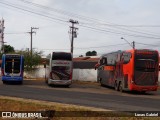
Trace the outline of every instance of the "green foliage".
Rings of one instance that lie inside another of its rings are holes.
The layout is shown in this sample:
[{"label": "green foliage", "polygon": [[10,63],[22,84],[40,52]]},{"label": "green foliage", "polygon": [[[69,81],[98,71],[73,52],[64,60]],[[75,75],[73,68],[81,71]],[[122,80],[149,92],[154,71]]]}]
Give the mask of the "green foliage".
[{"label": "green foliage", "polygon": [[86,56],[97,56],[97,52],[95,51],[88,51],[87,53],[86,51]]},{"label": "green foliage", "polygon": [[97,52],[95,50],[93,51],[92,52],[92,56],[97,56]]},{"label": "green foliage", "polygon": [[[4,54],[11,53],[15,53],[14,47],[13,47],[9,45],[4,45]],[[0,53],[0,60],[2,57],[3,53]],[[2,49],[3,51],[3,48]]]},{"label": "green foliage", "polygon": [[29,51],[26,49],[27,50],[22,50],[16,53],[24,55],[24,60],[25,58],[24,64],[26,72],[27,71],[29,71],[35,68],[39,65],[41,64],[41,57],[43,52],[41,51],[37,51],[33,50],[32,52],[32,56],[31,56]]},{"label": "green foliage", "polygon": [[[15,52],[14,47],[13,47],[9,45],[4,45],[4,53],[7,53],[5,54],[10,53],[14,53]],[[3,49],[3,48],[2,47],[2,49]]]},{"label": "green foliage", "polygon": [[[24,60],[25,58],[24,64],[25,70],[27,70],[28,71],[33,69],[37,67],[41,62],[41,57],[43,52],[42,51],[38,51],[34,50],[32,52],[32,56],[31,56],[29,51],[27,50],[29,49],[18,51],[19,52],[15,52],[14,47],[13,47],[9,45],[4,45],[4,54],[9,54],[7,53],[15,54],[19,54],[24,55]],[[2,57],[3,53],[0,53],[0,60]]]},{"label": "green foliage", "polygon": [[89,52],[86,52],[86,56],[92,56],[91,53],[92,55],[91,51],[87,51]]}]

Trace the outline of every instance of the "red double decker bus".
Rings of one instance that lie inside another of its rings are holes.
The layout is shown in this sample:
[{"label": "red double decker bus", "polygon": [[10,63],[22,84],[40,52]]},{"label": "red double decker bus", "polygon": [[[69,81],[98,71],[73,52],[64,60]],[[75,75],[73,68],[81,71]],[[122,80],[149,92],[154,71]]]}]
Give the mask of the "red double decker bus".
[{"label": "red double decker bus", "polygon": [[99,61],[95,66],[95,69],[97,69],[97,80],[103,85],[114,87],[116,91],[138,91],[142,92],[151,91],[156,91],[158,87],[158,82],[159,62],[159,55],[158,51],[154,50],[144,49],[130,49],[132,50],[120,51],[114,52],[102,55]]}]

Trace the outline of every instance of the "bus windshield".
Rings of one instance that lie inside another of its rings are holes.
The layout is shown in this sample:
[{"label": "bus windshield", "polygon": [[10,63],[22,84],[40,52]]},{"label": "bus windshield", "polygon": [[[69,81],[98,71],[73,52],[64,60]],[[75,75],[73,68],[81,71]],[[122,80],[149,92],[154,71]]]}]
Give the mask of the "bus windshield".
[{"label": "bus windshield", "polygon": [[52,58],[52,60],[66,60],[71,61],[72,59],[72,55],[69,53],[60,53],[62,52],[58,53],[59,52],[55,53],[54,51]]},{"label": "bus windshield", "polygon": [[151,72],[155,72],[156,68],[156,64],[155,60],[149,59],[137,59],[135,63],[135,70],[140,71]]},{"label": "bus windshield", "polygon": [[[16,73],[20,73],[20,59],[18,58],[15,59],[11,58],[6,58],[5,65],[5,72],[8,73],[13,73],[11,72]],[[12,72],[12,70],[13,70],[13,71]]]},{"label": "bus windshield", "polygon": [[156,67],[158,63],[158,54],[155,53],[155,52],[151,54],[152,53],[148,54],[143,54],[146,53],[147,52],[144,52],[145,53],[138,54],[135,55],[135,70],[140,71],[151,72],[155,72],[155,71],[157,67]]}]

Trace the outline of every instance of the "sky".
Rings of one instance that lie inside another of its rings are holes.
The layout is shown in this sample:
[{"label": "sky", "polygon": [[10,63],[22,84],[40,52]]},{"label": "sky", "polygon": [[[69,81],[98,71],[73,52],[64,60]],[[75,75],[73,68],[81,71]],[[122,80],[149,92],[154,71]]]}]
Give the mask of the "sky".
[{"label": "sky", "polygon": [[[13,0],[0,0],[0,19],[4,18],[4,27],[5,25],[4,34],[4,40],[5,44],[13,46],[17,50],[24,50],[28,48],[30,49],[31,38],[29,32],[31,31],[31,27],[40,28],[38,29],[32,29],[37,33],[33,35],[33,49],[40,51],[43,51],[44,56],[48,54],[53,51],[63,51],[70,52],[71,40],[71,36],[69,32],[71,24],[68,20],[72,19],[79,22],[74,26],[78,28],[77,33],[77,38],[74,38],[74,57],[78,56],[83,55],[88,51],[97,51],[98,55],[114,51],[132,49],[132,42],[135,41],[135,45],[137,49],[153,49],[160,50],[160,13],[159,15],[160,7],[160,0]],[[125,39],[120,39],[123,37]]]}]

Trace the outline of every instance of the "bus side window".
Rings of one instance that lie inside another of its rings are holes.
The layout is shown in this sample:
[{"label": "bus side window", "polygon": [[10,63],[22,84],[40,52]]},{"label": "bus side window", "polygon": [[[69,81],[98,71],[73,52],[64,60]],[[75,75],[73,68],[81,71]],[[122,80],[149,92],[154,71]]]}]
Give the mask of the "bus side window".
[{"label": "bus side window", "polygon": [[100,59],[100,65],[104,64],[103,63],[102,59]]},{"label": "bus side window", "polygon": [[100,63],[100,65],[107,65],[107,58],[101,58]]},{"label": "bus side window", "polygon": [[121,58],[121,54],[117,54],[117,57],[116,62],[120,62]]},{"label": "bus side window", "polygon": [[107,65],[107,58],[103,58],[102,61],[102,65]]},{"label": "bus side window", "polygon": [[131,58],[131,53],[129,53],[125,52],[124,54],[123,52],[122,59],[123,63],[125,64],[129,63],[129,62]]}]

